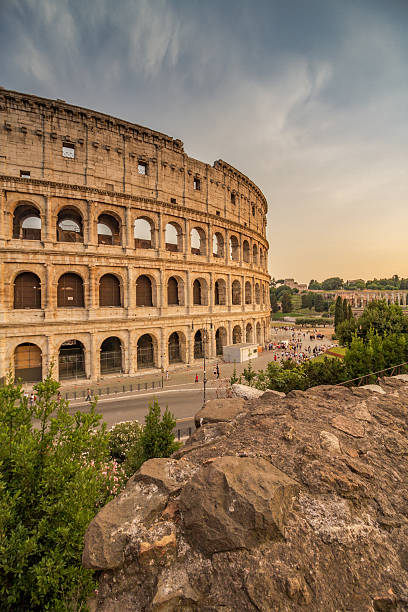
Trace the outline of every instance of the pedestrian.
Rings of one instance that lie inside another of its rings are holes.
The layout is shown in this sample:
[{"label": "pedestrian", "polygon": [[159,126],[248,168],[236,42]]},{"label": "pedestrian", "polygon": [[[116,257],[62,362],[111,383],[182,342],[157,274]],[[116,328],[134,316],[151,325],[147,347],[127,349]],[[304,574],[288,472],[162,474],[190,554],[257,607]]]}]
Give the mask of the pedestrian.
[{"label": "pedestrian", "polygon": [[169,373],[167,369],[165,373],[166,377],[166,380],[169,380]]},{"label": "pedestrian", "polygon": [[198,383],[199,380],[198,375],[199,374],[196,374],[195,379],[195,383]]},{"label": "pedestrian", "polygon": [[30,396],[30,399],[29,400],[30,406],[33,406],[35,401],[35,397],[33,391]]},{"label": "pedestrian", "polygon": [[217,377],[219,380],[220,376],[220,371],[218,363],[216,365],[216,371]]},{"label": "pedestrian", "polygon": [[86,401],[90,401],[92,400],[91,389],[88,388],[86,397]]},{"label": "pedestrian", "polygon": [[214,366],[213,372],[215,379],[217,376],[217,368],[218,367]]},{"label": "pedestrian", "polygon": [[62,396],[61,397],[61,393],[62,392],[58,391],[57,396],[57,402],[61,402]]}]

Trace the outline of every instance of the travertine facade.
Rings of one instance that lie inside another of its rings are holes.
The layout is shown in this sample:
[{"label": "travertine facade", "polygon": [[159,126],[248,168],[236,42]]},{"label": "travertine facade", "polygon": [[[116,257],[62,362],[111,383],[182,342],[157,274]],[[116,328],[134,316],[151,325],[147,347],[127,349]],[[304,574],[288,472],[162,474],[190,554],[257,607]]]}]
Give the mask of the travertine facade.
[{"label": "travertine facade", "polygon": [[60,379],[86,377],[93,381],[121,372],[132,376],[149,368],[169,368],[201,358],[204,349],[210,358],[222,353],[222,345],[244,341],[264,342],[269,333],[269,303],[266,228],[267,203],[261,191],[247,177],[220,159],[211,166],[186,156],[181,141],[146,128],[65,103],[0,89],[0,378],[10,368],[27,380],[39,378],[53,361]]}]

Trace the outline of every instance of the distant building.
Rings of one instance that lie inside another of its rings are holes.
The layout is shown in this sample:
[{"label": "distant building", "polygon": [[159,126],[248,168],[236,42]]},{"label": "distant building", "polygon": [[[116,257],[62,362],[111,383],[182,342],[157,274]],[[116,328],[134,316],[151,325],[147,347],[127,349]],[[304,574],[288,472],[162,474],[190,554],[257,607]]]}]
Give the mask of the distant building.
[{"label": "distant building", "polygon": [[292,289],[297,289],[300,291],[304,291],[308,289],[308,285],[306,284],[301,284],[297,283],[293,278],[291,279],[284,279],[284,285],[285,285]]}]

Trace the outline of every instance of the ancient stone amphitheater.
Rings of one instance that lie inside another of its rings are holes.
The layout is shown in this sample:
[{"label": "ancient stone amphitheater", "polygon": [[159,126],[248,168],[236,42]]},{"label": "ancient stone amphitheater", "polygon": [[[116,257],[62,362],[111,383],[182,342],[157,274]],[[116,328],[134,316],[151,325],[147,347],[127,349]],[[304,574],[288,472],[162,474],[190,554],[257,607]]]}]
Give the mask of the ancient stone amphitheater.
[{"label": "ancient stone amphitheater", "polygon": [[9,369],[26,381],[40,380],[52,362],[56,376],[63,379],[86,378],[92,381],[120,373],[130,376],[158,368],[167,369],[202,358],[204,351],[210,359],[222,354],[223,345],[244,342],[263,343],[269,331],[269,305],[266,227],[267,201],[258,187],[247,177],[224,161],[217,161],[211,166],[186,156],[181,140],[104,114],[70,105],[61,100],[52,100],[0,89],[0,379]]}]

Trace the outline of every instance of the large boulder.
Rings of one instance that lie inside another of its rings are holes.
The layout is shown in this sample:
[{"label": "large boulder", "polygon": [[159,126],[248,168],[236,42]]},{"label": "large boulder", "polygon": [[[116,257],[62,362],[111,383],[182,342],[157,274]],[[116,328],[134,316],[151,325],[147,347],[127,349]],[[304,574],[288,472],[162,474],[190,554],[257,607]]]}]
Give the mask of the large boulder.
[{"label": "large boulder", "polygon": [[254,387],[249,386],[237,383],[234,383],[231,387],[232,393],[235,397],[240,398],[247,400],[257,399],[262,396],[264,392]]},{"label": "large boulder", "polygon": [[246,410],[245,405],[245,400],[238,398],[228,398],[226,399],[218,399],[208,400],[201,410],[195,415],[195,422],[196,428],[208,423],[229,422],[236,418],[238,415]]}]

